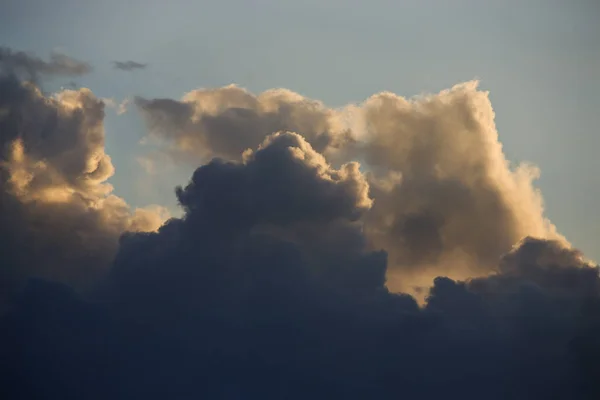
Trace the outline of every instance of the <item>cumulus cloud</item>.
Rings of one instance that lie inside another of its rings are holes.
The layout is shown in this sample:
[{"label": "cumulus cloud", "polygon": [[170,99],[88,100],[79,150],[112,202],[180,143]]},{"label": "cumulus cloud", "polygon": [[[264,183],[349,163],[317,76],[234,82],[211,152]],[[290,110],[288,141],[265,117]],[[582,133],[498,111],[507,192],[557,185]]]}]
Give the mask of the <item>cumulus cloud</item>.
[{"label": "cumulus cloud", "polygon": [[33,80],[37,80],[38,76],[80,76],[91,72],[92,68],[90,64],[73,58],[58,52],[51,53],[49,62],[30,54],[22,51],[15,51],[7,47],[0,47],[0,69],[4,72],[15,74]]},{"label": "cumulus cloud", "polygon": [[130,61],[114,61],[113,64],[114,68],[119,70],[126,71],[131,71],[135,70],[144,69],[148,66],[144,63],[141,63],[129,60]]},{"label": "cumulus cloud", "polygon": [[[9,265],[7,277],[41,275],[47,279],[31,279],[15,295],[11,310],[0,320],[0,373],[9,382],[0,389],[4,398],[260,398],[273,399],[338,398],[591,399],[600,397],[600,268],[571,247],[544,216],[541,196],[532,183],[537,171],[528,166],[511,167],[504,157],[493,122],[493,112],[487,95],[470,82],[435,95],[410,100],[388,93],[377,94],[361,104],[335,110],[282,89],[255,96],[237,87],[192,92],[182,100],[135,99],[155,135],[172,142],[171,151],[197,156],[200,164],[187,184],[174,190],[184,215],[169,219],[160,208],[131,211],[105,181],[115,172],[103,146],[103,103],[86,88],[45,97],[33,85],[7,79],[0,81],[0,137],[3,150],[0,167],[0,265]],[[83,278],[94,281],[83,297],[71,289]],[[422,300],[396,291],[422,285]]]},{"label": "cumulus cloud", "polygon": [[266,136],[276,131],[290,131],[300,133],[317,151],[326,153],[340,147],[349,140],[347,129],[337,120],[335,112],[327,108],[320,102],[308,99],[298,94],[285,89],[275,89],[264,92],[257,96],[234,85],[217,89],[199,89],[186,94],[181,100],[136,98],[135,102],[145,117],[151,133],[170,140],[175,150],[207,159],[216,156],[238,161],[245,149],[254,148],[263,141]]},{"label": "cumulus cloud", "polygon": [[437,274],[446,274],[461,279],[493,270],[501,256],[517,242],[527,235],[567,242],[544,215],[543,199],[533,183],[540,173],[536,168],[526,164],[511,166],[504,156],[494,123],[494,113],[487,93],[478,89],[478,81],[461,84],[437,94],[409,99],[390,93],[376,94],[361,104],[332,109],[319,102],[283,89],[271,90],[256,96],[236,86],[191,91],[180,100],[164,99],[136,99],[136,103],[148,122],[151,134],[167,140],[168,152],[182,155],[194,154],[198,160],[216,156],[237,161],[245,149],[254,147],[275,130],[291,130],[300,134],[331,162],[336,163],[359,159],[367,172],[374,205],[365,218],[365,233],[373,249],[385,249],[389,255],[391,287],[405,290],[419,282],[428,285]]},{"label": "cumulus cloud", "polygon": [[372,96],[363,105],[364,117],[369,127],[367,136],[358,150],[372,168],[375,179],[394,172],[399,178],[397,183],[386,186],[374,185],[372,193],[376,205],[368,217],[366,228],[373,245],[388,249],[391,266],[396,268],[401,277],[403,271],[412,275],[425,273],[431,277],[441,273],[463,278],[492,270],[500,257],[525,236],[531,236],[566,241],[544,215],[543,199],[533,184],[539,173],[535,167],[525,164],[513,168],[505,158],[494,124],[494,115],[487,93],[479,90],[476,82],[468,82],[431,96],[410,100],[388,93]]},{"label": "cumulus cloud", "polygon": [[162,222],[149,210],[139,210],[132,213],[123,199],[112,194],[112,187],[105,181],[115,173],[110,157],[104,151],[104,103],[87,89],[64,90],[50,97],[46,96],[33,84],[20,82],[13,76],[1,76],[0,81],[0,142],[2,149],[0,161],[2,204],[0,211],[2,222],[1,234],[3,267],[1,278],[6,294],[25,277],[35,275],[58,279],[74,284],[86,285],[98,278],[108,267],[117,249],[119,236],[125,230],[156,230]]}]

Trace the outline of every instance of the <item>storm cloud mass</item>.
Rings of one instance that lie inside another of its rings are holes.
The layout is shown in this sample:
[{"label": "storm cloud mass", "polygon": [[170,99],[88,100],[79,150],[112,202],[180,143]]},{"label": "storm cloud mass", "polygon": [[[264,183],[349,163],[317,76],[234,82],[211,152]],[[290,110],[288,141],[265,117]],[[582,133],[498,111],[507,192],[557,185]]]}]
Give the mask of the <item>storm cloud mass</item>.
[{"label": "storm cloud mass", "polygon": [[336,398],[591,399],[600,397],[600,268],[573,248],[544,215],[542,198],[533,183],[539,172],[531,165],[511,166],[502,152],[488,96],[471,81],[434,95],[409,100],[390,93],[378,93],[361,104],[334,109],[282,88],[255,95],[235,86],[191,91],[182,100],[137,98],[135,102],[148,124],[149,134],[165,139],[168,151],[200,163],[187,185],[174,189],[184,216],[167,220],[156,208],[132,211],[105,181],[115,172],[104,150],[103,105],[88,89],[66,90],[48,98],[32,85],[7,75],[0,80],[0,244],[0,258],[5,308],[0,339],[4,398],[125,398],[264,398],[275,399]]}]

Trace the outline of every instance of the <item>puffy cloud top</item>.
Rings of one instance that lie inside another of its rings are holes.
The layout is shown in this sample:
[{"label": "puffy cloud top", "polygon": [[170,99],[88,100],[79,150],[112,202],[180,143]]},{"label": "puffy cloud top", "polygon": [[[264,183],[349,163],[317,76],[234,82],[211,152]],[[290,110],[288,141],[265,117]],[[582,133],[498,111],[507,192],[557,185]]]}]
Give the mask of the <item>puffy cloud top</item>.
[{"label": "puffy cloud top", "polygon": [[46,97],[33,84],[23,83],[10,76],[1,76],[0,81],[0,143],[2,150],[0,157],[0,185],[2,200],[0,211],[3,260],[7,260],[0,276],[5,289],[12,287],[26,276],[37,275],[59,279],[75,284],[88,284],[95,281],[107,269],[117,249],[119,235],[127,229],[152,230],[159,227],[164,217],[157,218],[155,213],[143,210],[131,213],[124,200],[112,194],[112,187],[105,181],[115,172],[110,157],[104,153],[104,104],[87,89],[63,91],[52,97]]},{"label": "puffy cloud top", "polygon": [[202,89],[189,92],[180,101],[169,99],[151,99],[137,98],[136,103],[147,119],[152,132],[171,139],[176,149],[183,152],[210,158],[216,156],[234,160],[239,159],[244,150],[258,146],[270,133],[281,131],[290,131],[299,133],[319,152],[325,151],[330,147],[338,147],[346,140],[345,132],[335,121],[333,111],[328,109],[320,102],[308,99],[296,93],[283,89],[270,90],[256,96],[241,88],[232,85],[218,89]]},{"label": "puffy cloud top", "polygon": [[476,274],[484,274],[494,269],[502,255],[525,236],[532,236],[567,242],[545,216],[542,197],[533,183],[540,173],[535,167],[525,164],[513,168],[505,158],[494,123],[494,114],[487,92],[478,90],[478,81],[461,84],[437,94],[408,99],[389,93],[376,94],[361,104],[334,109],[290,91],[278,89],[255,95],[235,86],[191,91],[180,100],[164,99],[137,99],[136,103],[149,124],[153,135],[158,135],[173,144],[169,151],[184,155],[194,154],[206,158],[216,156],[238,161],[245,149],[255,147],[274,131],[293,130],[303,137],[331,163],[340,164],[356,159],[361,160],[371,186],[369,196],[375,202],[364,218],[364,231],[372,249],[386,249],[390,263],[389,284],[396,289],[409,290],[413,285],[427,284],[439,273],[463,279]]}]

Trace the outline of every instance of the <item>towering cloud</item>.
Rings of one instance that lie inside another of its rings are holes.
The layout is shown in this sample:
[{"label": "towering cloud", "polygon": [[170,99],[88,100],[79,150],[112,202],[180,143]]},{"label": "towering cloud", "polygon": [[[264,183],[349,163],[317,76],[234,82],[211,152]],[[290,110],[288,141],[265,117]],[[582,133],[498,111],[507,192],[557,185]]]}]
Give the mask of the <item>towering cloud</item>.
[{"label": "towering cloud", "polygon": [[[504,156],[494,124],[494,115],[487,93],[477,90],[477,82],[469,82],[432,96],[410,101],[389,93],[379,94],[367,100],[363,106],[365,123],[369,126],[366,139],[359,149],[373,170],[373,194],[376,204],[365,225],[372,243],[389,251],[391,265],[402,271],[410,270],[411,274],[425,272],[429,278],[441,273],[463,278],[493,270],[502,254],[506,252],[517,242],[527,235],[566,242],[544,215],[543,203],[540,193],[532,184],[538,173],[537,169],[528,165],[520,165],[513,169]],[[390,173],[397,180],[390,184]]]},{"label": "towering cloud", "polygon": [[87,284],[97,279],[99,274],[107,269],[117,249],[119,235],[126,230],[152,230],[157,228],[163,220],[154,212],[139,209],[132,214],[123,199],[111,194],[112,188],[106,181],[114,172],[110,157],[104,153],[104,133],[103,128],[104,104],[87,89],[63,91],[52,97],[46,97],[32,84],[20,82],[12,76],[1,76],[0,81],[0,143],[2,150],[0,157],[0,185],[2,200],[0,230],[3,266],[0,278],[4,294],[11,294],[9,289],[29,275],[45,276],[76,284]]},{"label": "towering cloud", "polygon": [[467,82],[437,94],[409,100],[391,93],[381,93],[373,96],[360,105],[352,105],[339,109],[330,109],[318,102],[285,90],[271,90],[255,96],[235,86],[190,92],[180,101],[165,99],[138,99],[137,103],[151,127],[151,133],[166,138],[174,146],[169,150],[195,154],[204,159],[214,156],[237,160],[246,148],[255,147],[266,135],[279,130],[293,130],[303,136],[332,162],[360,159],[365,163],[370,183],[370,196],[375,200],[372,209],[365,217],[365,232],[372,249],[384,249],[389,253],[390,283],[395,288],[410,289],[404,282],[428,284],[439,273],[463,278],[492,271],[501,256],[522,238],[529,235],[566,242],[545,217],[541,195],[532,184],[539,174],[535,167],[522,165],[512,168],[504,156],[494,124],[494,115],[487,93],[479,90],[476,82]]}]

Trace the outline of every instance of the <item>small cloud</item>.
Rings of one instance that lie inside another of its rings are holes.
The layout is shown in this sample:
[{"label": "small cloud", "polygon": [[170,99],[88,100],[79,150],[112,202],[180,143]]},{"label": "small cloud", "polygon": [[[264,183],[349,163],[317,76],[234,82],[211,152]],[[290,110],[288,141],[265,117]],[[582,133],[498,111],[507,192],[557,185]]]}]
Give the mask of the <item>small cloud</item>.
[{"label": "small cloud", "polygon": [[153,160],[147,157],[138,157],[136,160],[137,162],[147,174],[154,174],[156,170],[155,168],[155,164]]},{"label": "small cloud", "polygon": [[101,100],[107,108],[116,108],[117,105],[114,99],[110,98],[101,98]]},{"label": "small cloud", "polygon": [[130,99],[125,99],[118,105],[117,110],[117,115],[121,115],[127,112],[128,106],[130,102]]},{"label": "small cloud", "polygon": [[129,102],[130,104],[130,99],[127,98],[122,101],[119,104],[115,99],[111,98],[103,98],[100,100],[102,100],[106,107],[113,109],[114,109],[117,115],[121,115],[127,112],[128,107],[127,109]]},{"label": "small cloud", "polygon": [[51,53],[49,62],[44,60],[31,54],[21,51],[15,51],[8,47],[0,47],[0,69],[11,73],[15,73],[19,75],[24,74],[30,78],[35,80],[40,75],[53,76],[51,75],[72,76],[80,76],[91,72],[92,68],[90,64],[76,59],[56,51]]},{"label": "small cloud", "polygon": [[145,63],[141,63],[129,60],[130,61],[114,61],[113,64],[114,68],[117,69],[124,71],[131,71],[139,69],[144,69],[149,65]]},{"label": "small cloud", "polygon": [[68,89],[73,90],[77,89],[80,85],[77,82],[73,81],[68,81],[70,82],[66,82],[63,86],[62,84],[61,89]]}]

